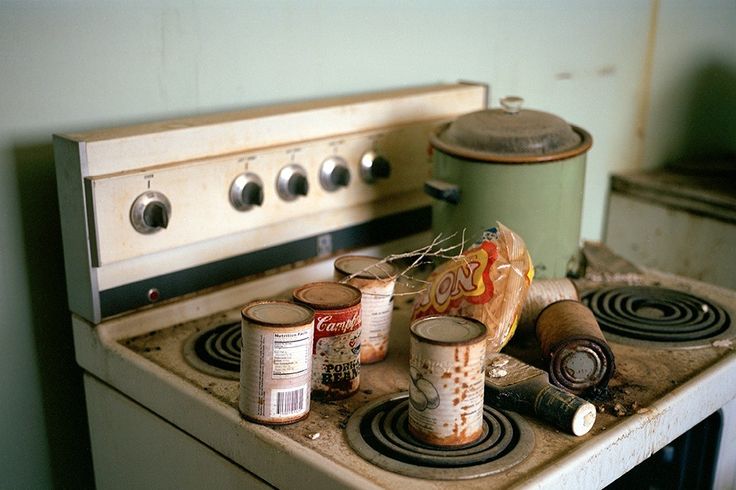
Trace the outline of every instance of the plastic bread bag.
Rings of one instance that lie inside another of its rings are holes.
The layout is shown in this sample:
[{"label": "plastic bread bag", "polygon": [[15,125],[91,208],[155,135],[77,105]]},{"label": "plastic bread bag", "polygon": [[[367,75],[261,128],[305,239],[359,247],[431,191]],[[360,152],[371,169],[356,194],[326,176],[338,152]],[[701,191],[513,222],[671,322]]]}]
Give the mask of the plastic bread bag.
[{"label": "plastic bread bag", "polygon": [[441,264],[429,275],[427,287],[416,297],[412,313],[412,322],[421,318],[434,315],[456,315],[474,318],[484,323],[488,330],[486,352],[488,356],[500,351],[514,334],[524,301],[534,273],[532,262],[523,239],[500,222],[497,226],[485,230],[480,240],[472,245],[459,256]]}]

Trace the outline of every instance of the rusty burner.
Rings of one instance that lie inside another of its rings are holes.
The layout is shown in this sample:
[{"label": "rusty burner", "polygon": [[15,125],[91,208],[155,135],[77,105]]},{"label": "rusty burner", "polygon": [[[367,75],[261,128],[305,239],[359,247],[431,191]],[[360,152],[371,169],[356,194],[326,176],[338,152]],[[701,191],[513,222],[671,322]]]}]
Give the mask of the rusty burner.
[{"label": "rusty burner", "polygon": [[491,475],[508,469],[524,460],[534,448],[534,433],[526,421],[517,414],[496,409],[488,405],[484,405],[483,424],[483,433],[477,441],[466,445],[447,448],[440,448],[422,443],[413,437],[408,431],[408,417],[409,395],[407,391],[381,397],[357,410],[348,420],[346,431],[349,444],[363,458],[384,469],[410,477],[434,480],[447,480],[468,479]]}]

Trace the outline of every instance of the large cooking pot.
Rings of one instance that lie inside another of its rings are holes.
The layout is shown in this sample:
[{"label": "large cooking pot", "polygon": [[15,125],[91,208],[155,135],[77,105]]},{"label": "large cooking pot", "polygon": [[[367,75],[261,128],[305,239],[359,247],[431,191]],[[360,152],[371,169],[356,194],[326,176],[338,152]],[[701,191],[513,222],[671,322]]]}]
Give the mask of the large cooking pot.
[{"label": "large cooking pot", "polygon": [[445,236],[455,234],[456,240],[478,238],[482,231],[499,221],[519,234],[526,243],[536,269],[536,277],[563,277],[577,268],[586,153],[593,143],[590,134],[552,114],[521,108],[523,101],[520,97],[507,97],[501,100],[502,109],[490,109],[467,114],[450,123],[438,127],[430,136],[433,153],[433,177],[424,184],[425,192],[434,198],[432,213],[433,233]]}]

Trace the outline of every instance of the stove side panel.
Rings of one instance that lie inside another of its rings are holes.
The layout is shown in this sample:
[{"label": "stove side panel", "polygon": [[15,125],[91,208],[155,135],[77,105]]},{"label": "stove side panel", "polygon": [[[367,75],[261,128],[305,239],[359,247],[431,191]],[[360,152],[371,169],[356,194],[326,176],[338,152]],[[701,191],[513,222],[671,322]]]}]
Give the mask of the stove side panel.
[{"label": "stove side panel", "polygon": [[159,488],[198,489],[206,488],[229,489],[270,489],[275,488],[173,426],[164,420],[90,375],[85,375],[84,379],[91,438],[96,486],[101,489]]}]

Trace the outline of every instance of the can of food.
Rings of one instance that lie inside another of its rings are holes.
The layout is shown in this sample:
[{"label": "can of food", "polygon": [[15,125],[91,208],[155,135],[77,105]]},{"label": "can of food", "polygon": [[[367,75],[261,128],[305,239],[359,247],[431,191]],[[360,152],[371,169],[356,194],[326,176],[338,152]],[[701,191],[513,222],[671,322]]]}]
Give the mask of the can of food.
[{"label": "can of food", "polygon": [[273,425],[292,423],[307,418],[310,407],[311,377],[314,312],[309,308],[286,301],[255,301],[242,308],[242,340],[239,407],[241,414],[247,419],[259,423]]},{"label": "can of food", "polygon": [[294,300],[309,307],[314,310],[314,337],[312,353],[312,398],[319,400],[333,400],[345,398],[355,393],[359,388],[360,376],[361,291],[351,285],[334,282],[317,282],[302,286],[293,292]]},{"label": "can of food", "polygon": [[550,382],[574,394],[582,394],[594,389],[606,388],[615,371],[615,357],[604,336],[592,311],[581,302],[573,300],[561,300],[548,305],[538,316],[536,324],[536,332],[544,358],[549,366]]},{"label": "can of food", "polygon": [[361,364],[369,364],[383,360],[387,356],[393,308],[393,294],[398,271],[397,267],[378,258],[365,256],[342,256],[334,261],[335,280],[356,286],[362,292],[361,307],[362,328],[361,341],[360,360]]},{"label": "can of food", "polygon": [[410,328],[410,399],[408,415],[408,431],[421,442],[438,446],[456,446],[475,442],[482,434],[483,430],[485,354],[487,329],[483,323],[470,318],[455,316],[433,316],[423,318],[413,323]]},{"label": "can of food", "polygon": [[568,299],[579,300],[579,295],[575,284],[570,278],[557,278],[553,279],[536,279],[531,283],[524,301],[517,329],[517,334],[530,336],[534,335],[537,317],[545,307],[557,301]]}]

